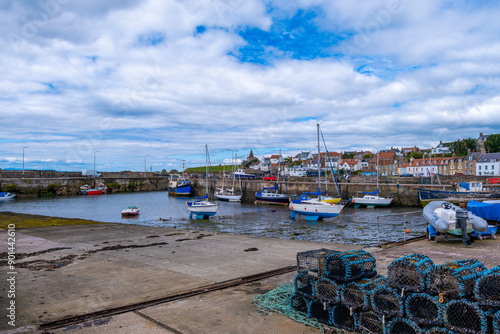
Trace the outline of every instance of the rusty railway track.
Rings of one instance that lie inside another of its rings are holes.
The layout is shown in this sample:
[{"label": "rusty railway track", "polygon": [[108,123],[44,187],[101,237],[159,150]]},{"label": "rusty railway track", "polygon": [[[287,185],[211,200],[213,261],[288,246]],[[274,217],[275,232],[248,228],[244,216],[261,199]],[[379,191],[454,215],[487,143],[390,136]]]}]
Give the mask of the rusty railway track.
[{"label": "rusty railway track", "polygon": [[56,320],[51,322],[43,323],[38,325],[38,330],[48,330],[61,328],[70,325],[101,318],[139,310],[152,306],[198,295],[214,291],[228,288],[280,275],[294,271],[298,268],[294,265],[280,268],[248,276],[244,276],[234,279],[212,284],[198,288],[176,293],[162,297],[132,304],[112,308],[88,313]]}]

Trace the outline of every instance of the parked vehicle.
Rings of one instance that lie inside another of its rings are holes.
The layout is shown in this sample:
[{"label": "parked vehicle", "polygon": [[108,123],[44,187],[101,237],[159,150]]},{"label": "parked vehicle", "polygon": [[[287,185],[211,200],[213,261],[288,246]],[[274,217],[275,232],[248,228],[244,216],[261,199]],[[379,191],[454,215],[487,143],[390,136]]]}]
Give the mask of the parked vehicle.
[{"label": "parked vehicle", "polygon": [[270,176],[265,176],[264,175],[263,180],[268,181],[276,181],[277,179],[277,177],[273,175],[268,175]]}]

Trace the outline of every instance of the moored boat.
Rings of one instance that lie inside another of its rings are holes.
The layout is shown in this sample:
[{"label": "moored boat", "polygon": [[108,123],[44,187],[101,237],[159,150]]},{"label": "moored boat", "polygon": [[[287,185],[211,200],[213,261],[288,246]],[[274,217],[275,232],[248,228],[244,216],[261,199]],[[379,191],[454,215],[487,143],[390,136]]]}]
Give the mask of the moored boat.
[{"label": "moored boat", "polygon": [[107,194],[108,190],[108,187],[104,184],[100,183],[94,188],[89,189],[84,193],[87,195],[96,195]]},{"label": "moored boat", "polygon": [[[208,178],[207,176],[206,183],[206,194],[202,197],[192,202],[185,202],[185,206],[189,214],[190,220],[194,217],[198,219],[206,219],[212,216],[215,216],[218,210],[218,203],[210,202],[208,199]],[[209,176],[208,172],[209,160],[208,147],[206,144],[206,175]]]},{"label": "moored boat", "polygon": [[15,194],[8,192],[0,192],[0,201],[3,200],[12,199],[16,197],[16,194]]},{"label": "moored boat", "polygon": [[278,193],[278,183],[273,187],[265,187],[260,191],[255,194],[255,199],[257,204],[269,204],[284,205],[288,205],[290,201],[289,195]]},{"label": "moored boat", "polygon": [[[298,200],[294,199],[289,205],[291,212],[291,218],[293,219],[298,215],[304,215],[306,220],[315,221],[325,218],[333,218],[339,215],[345,204],[341,202],[337,203],[322,202],[321,187],[321,167],[319,161],[320,157],[319,122],[317,126],[318,160],[318,192],[314,193],[303,193]],[[309,195],[316,195],[316,198],[310,198]]]},{"label": "moored boat", "polygon": [[191,181],[186,178],[186,177],[179,174],[171,174],[169,178],[168,188],[168,192],[170,195],[181,196],[191,196],[193,192],[193,189]]},{"label": "moored boat", "polygon": [[482,182],[463,182],[457,185],[458,191],[448,190],[439,190],[419,188],[417,190],[420,202],[424,208],[429,202],[437,200],[446,200],[446,201],[458,204],[462,203],[466,203],[470,200],[479,201],[500,199],[500,191],[496,190],[484,190]]},{"label": "moored boat", "polygon": [[130,206],[121,211],[122,216],[135,216],[139,214],[140,210],[137,206]]}]

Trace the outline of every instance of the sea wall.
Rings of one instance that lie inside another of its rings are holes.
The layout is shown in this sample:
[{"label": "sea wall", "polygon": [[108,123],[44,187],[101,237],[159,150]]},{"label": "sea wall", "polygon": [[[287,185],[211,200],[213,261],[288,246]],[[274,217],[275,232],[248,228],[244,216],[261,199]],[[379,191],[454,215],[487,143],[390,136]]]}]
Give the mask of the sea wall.
[{"label": "sea wall", "polygon": [[[92,187],[96,183],[103,183],[107,185],[111,193],[122,192],[167,191],[168,186],[168,179],[167,175],[155,173],[128,172],[102,173],[101,177],[96,179],[70,173],[47,171],[38,174],[34,171],[28,171],[23,179],[21,171],[2,171],[0,178],[0,191],[16,192],[19,197],[54,196],[78,195],[80,187],[86,184]],[[457,183],[468,181],[482,181],[485,185],[486,177],[472,176],[441,176],[439,180],[435,178],[405,178],[401,177],[379,178],[379,192],[381,196],[394,198],[393,204],[400,206],[418,206],[417,188],[441,189],[454,190]],[[357,196],[362,196],[361,192],[371,192],[377,189],[376,176],[356,176],[349,182],[342,182],[338,183],[343,200]],[[298,196],[304,192],[314,192],[318,190],[316,179],[297,178],[285,182],[280,182],[281,192]],[[275,182],[268,182],[261,180],[246,180],[241,182],[242,198],[243,202],[253,202],[255,193],[266,187],[274,186]],[[192,180],[196,195],[201,196],[205,194],[206,183],[204,179],[197,178]],[[322,191],[327,190],[330,196],[338,196],[337,186],[332,178],[327,184],[322,184]],[[217,188],[232,186],[228,181],[217,180],[209,183],[211,194]],[[236,181],[235,186],[236,190],[240,191],[240,184]]]}]

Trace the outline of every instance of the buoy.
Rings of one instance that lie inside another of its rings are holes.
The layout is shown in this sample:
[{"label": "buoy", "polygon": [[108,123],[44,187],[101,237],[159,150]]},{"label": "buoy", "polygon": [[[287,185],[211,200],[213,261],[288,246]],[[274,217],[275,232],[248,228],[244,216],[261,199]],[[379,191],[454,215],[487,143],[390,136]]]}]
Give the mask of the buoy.
[{"label": "buoy", "polygon": [[292,205],[291,209],[293,210],[294,208]]},{"label": "buoy", "polygon": [[406,233],[409,233],[410,232],[408,228],[406,231]]}]

